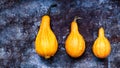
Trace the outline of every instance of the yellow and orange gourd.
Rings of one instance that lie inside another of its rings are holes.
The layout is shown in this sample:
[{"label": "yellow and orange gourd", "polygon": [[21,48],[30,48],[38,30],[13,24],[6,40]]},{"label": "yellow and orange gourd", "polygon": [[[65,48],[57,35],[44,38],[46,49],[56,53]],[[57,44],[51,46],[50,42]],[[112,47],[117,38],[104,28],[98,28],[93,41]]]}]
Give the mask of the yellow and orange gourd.
[{"label": "yellow and orange gourd", "polygon": [[65,48],[68,55],[74,58],[78,58],[79,57],[84,53],[85,49],[85,43],[84,39],[81,34],[80,34],[78,30],[78,26],[76,20],[80,17],[75,17],[74,21],[71,23],[71,29],[70,33],[67,38],[65,42]]},{"label": "yellow and orange gourd", "polygon": [[102,27],[99,29],[98,36],[98,37],[95,41],[93,45],[93,48],[92,49],[95,56],[99,58],[105,58],[110,54],[111,50],[111,48],[109,40],[105,37],[104,33],[104,29]]},{"label": "yellow and orange gourd", "polygon": [[52,56],[54,56],[58,48],[58,43],[56,37],[51,29],[50,24],[50,16],[48,15],[44,15],[42,18],[41,24],[36,38],[35,43],[35,49],[38,54],[43,57],[47,59],[51,57]]}]

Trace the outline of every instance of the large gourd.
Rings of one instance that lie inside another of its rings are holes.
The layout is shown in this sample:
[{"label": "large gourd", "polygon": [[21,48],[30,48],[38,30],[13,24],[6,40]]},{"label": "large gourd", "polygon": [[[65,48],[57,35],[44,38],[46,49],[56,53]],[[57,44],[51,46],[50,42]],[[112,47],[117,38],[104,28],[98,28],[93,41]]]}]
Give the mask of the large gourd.
[{"label": "large gourd", "polygon": [[58,48],[58,43],[56,37],[51,29],[50,24],[50,16],[48,15],[44,15],[42,18],[41,24],[36,38],[35,43],[35,49],[38,54],[43,57],[47,59],[51,57],[52,56],[54,56]]},{"label": "large gourd", "polygon": [[84,39],[81,34],[80,34],[78,30],[78,26],[76,20],[80,18],[79,17],[75,17],[74,21],[71,23],[71,29],[70,33],[67,38],[65,42],[65,48],[68,55],[74,58],[78,58],[79,57],[84,53],[85,49],[85,43]]},{"label": "large gourd", "polygon": [[98,37],[95,41],[93,45],[93,48],[92,49],[95,56],[99,58],[105,58],[110,54],[111,50],[111,48],[109,40],[105,37],[104,33],[104,29],[101,27],[99,30]]}]

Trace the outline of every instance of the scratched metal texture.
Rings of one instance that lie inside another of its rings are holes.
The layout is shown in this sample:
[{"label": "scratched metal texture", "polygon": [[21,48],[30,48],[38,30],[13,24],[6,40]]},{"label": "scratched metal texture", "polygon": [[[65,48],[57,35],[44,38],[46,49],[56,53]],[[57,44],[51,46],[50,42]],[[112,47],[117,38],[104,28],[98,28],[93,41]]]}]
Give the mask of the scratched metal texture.
[{"label": "scratched metal texture", "polygon": [[[52,67],[53,68],[120,68],[120,4],[119,0],[0,0],[0,68],[48,68]],[[47,11],[51,4],[54,4],[52,3],[57,3],[57,7],[52,8],[51,13],[51,27],[56,36],[58,40],[59,46],[58,50],[54,57],[50,58],[51,59],[46,60],[38,55],[35,51],[35,47],[34,42],[40,25],[41,19],[41,18]],[[85,39],[86,44],[86,48],[85,52],[80,58],[74,59],[68,56],[66,53],[64,46],[65,41],[70,31],[70,25],[75,16],[79,16],[83,18],[83,19],[77,21],[78,23],[79,31],[83,36]],[[104,27],[105,31],[105,35],[109,40],[111,44],[112,49],[111,53],[109,57],[105,59],[99,59],[94,56],[92,51],[92,47],[93,43],[97,37],[98,30],[101,26]]]}]

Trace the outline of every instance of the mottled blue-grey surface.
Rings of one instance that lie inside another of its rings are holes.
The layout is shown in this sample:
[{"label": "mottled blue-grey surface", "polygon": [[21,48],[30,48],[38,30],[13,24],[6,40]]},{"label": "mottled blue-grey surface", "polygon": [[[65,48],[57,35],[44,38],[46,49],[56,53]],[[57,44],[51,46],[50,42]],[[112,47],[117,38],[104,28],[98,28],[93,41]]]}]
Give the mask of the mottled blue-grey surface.
[{"label": "mottled blue-grey surface", "polygon": [[[0,68],[45,68],[49,67],[60,68],[120,68],[120,1],[118,0],[0,0]],[[54,4],[52,3],[57,3],[57,7],[51,9],[51,27],[57,38],[59,43],[59,47],[57,52],[55,56],[48,60],[46,60],[38,55],[35,51],[34,46],[35,37],[36,37],[40,24],[41,20],[41,18],[47,11],[51,4]],[[68,56],[65,51],[64,44],[67,35],[69,34],[70,30],[70,24],[75,16],[79,16],[83,18],[82,20],[78,20],[79,31],[83,36],[85,38],[86,44],[86,50],[85,52],[80,58],[74,59]],[[110,56],[107,58],[102,60],[95,57],[92,52],[92,46],[94,41],[97,37],[98,30],[100,26],[104,27],[106,37],[110,40],[112,49]]]}]

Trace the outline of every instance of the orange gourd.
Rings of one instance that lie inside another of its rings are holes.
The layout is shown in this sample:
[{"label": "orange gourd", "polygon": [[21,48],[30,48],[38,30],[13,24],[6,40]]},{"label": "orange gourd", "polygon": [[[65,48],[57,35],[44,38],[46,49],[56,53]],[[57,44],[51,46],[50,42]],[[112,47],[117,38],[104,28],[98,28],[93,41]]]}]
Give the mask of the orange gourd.
[{"label": "orange gourd", "polygon": [[84,52],[85,50],[85,43],[84,39],[81,34],[80,34],[78,30],[78,26],[76,20],[81,18],[77,17],[75,17],[74,21],[71,23],[71,29],[70,33],[67,38],[65,42],[65,48],[68,55],[74,58],[80,57]]},{"label": "orange gourd", "polygon": [[38,54],[43,57],[47,59],[51,57],[52,56],[54,56],[58,48],[58,43],[56,37],[51,29],[50,24],[50,16],[48,15],[44,15],[42,18],[41,24],[37,35],[36,37],[35,44],[35,49]]},{"label": "orange gourd", "polygon": [[104,29],[101,27],[99,30],[98,37],[95,41],[93,45],[93,48],[92,49],[95,56],[99,58],[105,58],[110,54],[111,50],[111,48],[109,40],[105,37],[104,33]]}]

